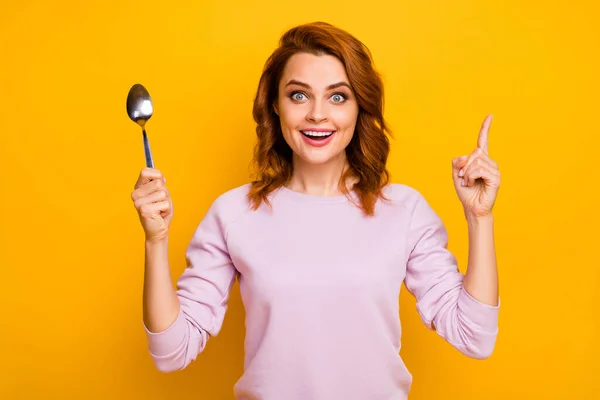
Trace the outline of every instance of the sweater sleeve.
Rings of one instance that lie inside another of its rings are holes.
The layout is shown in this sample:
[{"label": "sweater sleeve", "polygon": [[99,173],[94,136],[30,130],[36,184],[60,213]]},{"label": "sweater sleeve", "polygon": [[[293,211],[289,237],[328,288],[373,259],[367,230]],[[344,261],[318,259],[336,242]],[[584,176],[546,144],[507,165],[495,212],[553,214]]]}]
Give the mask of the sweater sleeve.
[{"label": "sweater sleeve", "polygon": [[180,301],[180,311],[174,323],[162,332],[150,332],[144,324],[149,350],[156,367],[163,372],[167,372],[184,369],[205,348],[208,337],[217,335],[222,326],[231,287],[235,280],[237,273],[228,253],[225,238],[226,228],[219,211],[222,207],[216,200],[198,226],[186,250],[187,267],[177,281],[177,295]]},{"label": "sweater sleeve", "polygon": [[447,232],[441,220],[420,194],[412,214],[408,243],[409,251],[405,281],[406,287],[417,299],[417,309],[422,320],[429,329],[433,329],[450,344],[462,353],[472,358],[483,359],[491,355],[495,346],[498,329],[498,314],[500,302],[497,306],[485,304],[472,297],[463,286],[464,275],[459,271],[456,258],[447,248],[448,242]]}]

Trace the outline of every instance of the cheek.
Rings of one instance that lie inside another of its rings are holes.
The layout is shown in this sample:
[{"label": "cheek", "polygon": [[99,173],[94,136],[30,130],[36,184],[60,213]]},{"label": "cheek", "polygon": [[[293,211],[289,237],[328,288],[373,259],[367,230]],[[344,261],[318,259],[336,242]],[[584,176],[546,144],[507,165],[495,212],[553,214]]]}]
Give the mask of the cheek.
[{"label": "cheek", "polygon": [[292,106],[294,107],[286,106],[282,107],[280,114],[280,120],[283,127],[287,127],[291,129],[295,128],[300,122],[304,120],[306,114],[306,110],[304,110],[304,107],[295,105],[297,106]]},{"label": "cheek", "polygon": [[291,148],[297,147],[294,144],[298,139],[295,134],[295,131],[303,118],[297,107],[291,108],[290,107],[286,108],[280,109],[279,117],[282,133],[285,140]]},{"label": "cheek", "polygon": [[353,132],[357,121],[358,111],[352,108],[347,108],[349,109],[344,109],[336,110],[336,112],[332,114],[333,119],[337,126],[345,131]]}]

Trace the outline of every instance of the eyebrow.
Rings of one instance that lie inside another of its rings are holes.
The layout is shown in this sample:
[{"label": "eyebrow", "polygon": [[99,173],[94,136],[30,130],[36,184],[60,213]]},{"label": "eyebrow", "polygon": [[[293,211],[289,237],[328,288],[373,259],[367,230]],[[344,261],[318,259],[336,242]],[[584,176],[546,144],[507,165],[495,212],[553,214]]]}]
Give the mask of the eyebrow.
[{"label": "eyebrow", "polygon": [[[351,91],[351,88],[349,84],[345,82],[340,82],[329,85],[326,89],[327,90],[331,90],[340,87],[345,86],[349,88]],[[307,84],[303,82],[296,80],[290,80],[286,85],[286,87],[293,84],[296,85],[304,87],[308,89],[311,89],[310,85]]]}]

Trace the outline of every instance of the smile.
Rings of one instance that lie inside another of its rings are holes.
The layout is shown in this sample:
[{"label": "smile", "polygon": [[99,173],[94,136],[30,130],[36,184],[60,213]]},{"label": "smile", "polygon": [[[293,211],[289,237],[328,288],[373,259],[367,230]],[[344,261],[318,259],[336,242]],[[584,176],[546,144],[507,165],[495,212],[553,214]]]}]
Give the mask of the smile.
[{"label": "smile", "polygon": [[331,136],[336,131],[310,131],[306,130],[308,131],[300,131],[303,135],[312,139],[317,140],[323,140]]},{"label": "smile", "polygon": [[308,130],[301,130],[302,136],[305,142],[309,145],[313,147],[324,147],[332,141],[335,136],[336,131],[332,130],[333,131],[318,130],[320,131]]}]

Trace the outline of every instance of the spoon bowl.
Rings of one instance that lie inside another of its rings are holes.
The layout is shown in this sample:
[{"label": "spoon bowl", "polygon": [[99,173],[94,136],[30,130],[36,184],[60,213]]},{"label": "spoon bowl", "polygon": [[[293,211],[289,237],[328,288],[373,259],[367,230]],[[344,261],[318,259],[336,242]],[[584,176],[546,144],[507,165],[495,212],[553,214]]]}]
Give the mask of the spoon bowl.
[{"label": "spoon bowl", "polygon": [[140,84],[134,84],[130,89],[127,97],[127,101],[126,105],[127,113],[130,119],[138,124],[142,129],[146,162],[146,166],[150,168],[154,168],[154,165],[148,139],[145,128],[146,122],[153,116],[153,106],[151,98],[148,92],[144,86]]}]

